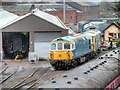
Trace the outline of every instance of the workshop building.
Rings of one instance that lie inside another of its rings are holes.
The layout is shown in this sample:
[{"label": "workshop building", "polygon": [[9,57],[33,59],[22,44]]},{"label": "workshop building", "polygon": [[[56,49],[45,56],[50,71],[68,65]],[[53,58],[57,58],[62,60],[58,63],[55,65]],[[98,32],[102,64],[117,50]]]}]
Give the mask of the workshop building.
[{"label": "workshop building", "polygon": [[43,58],[41,59],[47,59],[47,56],[49,56],[49,45],[50,41],[52,41],[54,39],[59,37],[68,35],[68,29],[61,20],[57,17],[44,12],[37,9],[35,9],[30,12],[32,13],[29,13],[14,20],[7,24],[3,27],[2,28],[2,32],[28,32],[29,34],[29,55],[31,55],[31,53],[36,53],[37,57],[37,59]]}]

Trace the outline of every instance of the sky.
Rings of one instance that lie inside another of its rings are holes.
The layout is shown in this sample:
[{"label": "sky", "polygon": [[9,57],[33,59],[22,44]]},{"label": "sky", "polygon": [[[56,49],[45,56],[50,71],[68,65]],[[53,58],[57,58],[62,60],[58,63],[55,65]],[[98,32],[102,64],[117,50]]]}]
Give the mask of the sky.
[{"label": "sky", "polygon": [[[0,1],[9,2],[16,2],[14,1],[23,2],[29,2],[33,1],[37,2],[42,1],[46,1],[50,2],[61,1],[59,0],[0,0]],[[74,0],[72,1],[83,2],[92,2],[97,3],[103,1],[113,2],[114,1],[120,1],[120,0]],[[72,0],[65,0],[67,2]],[[60,0],[62,1],[64,0]]]}]

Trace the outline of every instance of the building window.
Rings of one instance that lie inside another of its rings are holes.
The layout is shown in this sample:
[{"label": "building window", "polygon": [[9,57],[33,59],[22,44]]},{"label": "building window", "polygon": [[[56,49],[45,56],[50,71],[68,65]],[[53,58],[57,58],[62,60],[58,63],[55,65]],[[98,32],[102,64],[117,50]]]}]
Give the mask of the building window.
[{"label": "building window", "polygon": [[17,12],[17,16],[20,16],[19,12],[18,14]]},{"label": "building window", "polygon": [[117,34],[115,33],[114,32],[113,37],[117,38]]},{"label": "building window", "polygon": [[118,87],[119,83],[118,78],[116,81],[116,84]]},{"label": "building window", "polygon": [[26,13],[23,13],[23,15],[26,15]]},{"label": "building window", "polygon": [[114,83],[112,83],[112,90],[114,87]]},{"label": "building window", "polygon": [[118,33],[118,38],[120,38],[120,33]]}]

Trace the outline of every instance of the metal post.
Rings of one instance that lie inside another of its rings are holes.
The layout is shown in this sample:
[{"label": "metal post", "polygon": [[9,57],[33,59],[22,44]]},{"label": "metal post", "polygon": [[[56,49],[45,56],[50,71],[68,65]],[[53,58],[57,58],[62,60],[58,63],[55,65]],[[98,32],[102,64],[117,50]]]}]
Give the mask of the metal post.
[{"label": "metal post", "polygon": [[63,0],[63,21],[65,25],[65,0]]},{"label": "metal post", "polygon": [[3,55],[2,42],[2,31],[0,29],[0,63],[3,59]]}]

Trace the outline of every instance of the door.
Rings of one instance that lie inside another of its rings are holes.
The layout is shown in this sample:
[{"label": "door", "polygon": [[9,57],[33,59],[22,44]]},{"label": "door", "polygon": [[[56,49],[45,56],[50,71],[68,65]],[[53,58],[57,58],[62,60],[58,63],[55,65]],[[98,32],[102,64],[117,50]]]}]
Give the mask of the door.
[{"label": "door", "polygon": [[49,56],[49,44],[52,40],[61,36],[61,32],[36,32],[35,35],[35,39],[34,43],[35,41],[34,47],[35,51],[37,54],[38,58],[47,59],[47,56]]}]

